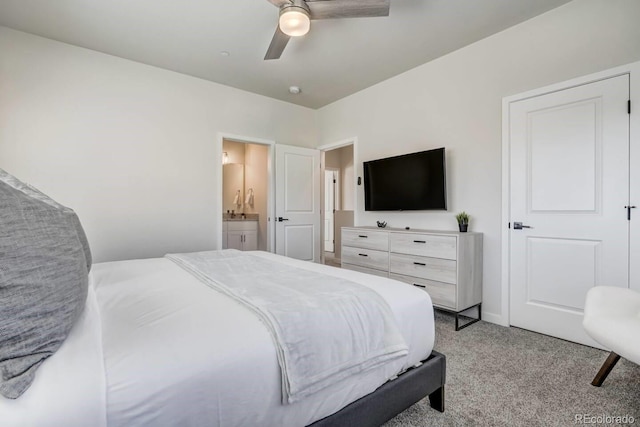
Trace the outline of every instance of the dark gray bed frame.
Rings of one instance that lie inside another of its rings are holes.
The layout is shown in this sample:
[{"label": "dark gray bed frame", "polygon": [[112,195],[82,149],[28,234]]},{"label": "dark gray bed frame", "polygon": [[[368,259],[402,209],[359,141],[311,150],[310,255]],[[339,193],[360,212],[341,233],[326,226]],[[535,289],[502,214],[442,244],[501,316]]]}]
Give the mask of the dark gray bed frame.
[{"label": "dark gray bed frame", "polygon": [[373,392],[350,404],[334,414],[313,423],[308,427],[378,427],[428,395],[431,407],[441,412],[444,412],[444,398],[446,361],[445,356],[433,350],[429,357],[419,367],[409,369],[394,380],[387,382]]}]

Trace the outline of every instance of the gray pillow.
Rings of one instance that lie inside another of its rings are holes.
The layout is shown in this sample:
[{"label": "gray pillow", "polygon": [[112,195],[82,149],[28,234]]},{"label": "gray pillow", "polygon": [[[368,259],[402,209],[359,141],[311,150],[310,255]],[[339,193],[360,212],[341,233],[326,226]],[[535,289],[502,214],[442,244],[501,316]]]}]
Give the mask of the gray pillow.
[{"label": "gray pillow", "polygon": [[72,210],[60,205],[35,189],[19,181],[0,168],[0,394],[9,398],[17,398],[31,385],[38,367],[62,345],[84,307],[88,285],[88,271],[91,265],[91,257],[87,240],[77,217]]}]

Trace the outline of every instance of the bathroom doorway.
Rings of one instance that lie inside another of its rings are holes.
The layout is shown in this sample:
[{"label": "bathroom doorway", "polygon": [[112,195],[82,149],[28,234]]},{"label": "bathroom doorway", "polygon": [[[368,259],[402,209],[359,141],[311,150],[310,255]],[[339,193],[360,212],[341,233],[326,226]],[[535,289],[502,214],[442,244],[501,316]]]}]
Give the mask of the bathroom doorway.
[{"label": "bathroom doorway", "polygon": [[222,210],[221,225],[221,248],[228,249],[272,251],[272,233],[270,229],[270,218],[272,186],[271,172],[272,144],[250,140],[223,136],[221,147],[222,178],[221,205]]}]

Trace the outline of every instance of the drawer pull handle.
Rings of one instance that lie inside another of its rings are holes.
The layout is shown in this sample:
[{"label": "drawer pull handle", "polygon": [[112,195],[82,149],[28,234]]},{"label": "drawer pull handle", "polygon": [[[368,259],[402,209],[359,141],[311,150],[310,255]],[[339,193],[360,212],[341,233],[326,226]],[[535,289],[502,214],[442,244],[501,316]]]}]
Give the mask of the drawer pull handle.
[{"label": "drawer pull handle", "polygon": [[367,257],[369,256],[366,254],[359,253],[358,255],[360,256]]},{"label": "drawer pull handle", "polygon": [[426,288],[426,286],[424,285],[413,283],[414,286],[422,288]]},{"label": "drawer pull handle", "polygon": [[358,237],[363,238],[368,238],[368,236],[366,235],[358,235]]},{"label": "drawer pull handle", "polygon": [[416,240],[412,241],[415,243],[419,243],[426,244],[426,241],[422,240]]},{"label": "drawer pull handle", "polygon": [[422,266],[426,266],[426,265],[425,263],[415,262],[412,264]]}]

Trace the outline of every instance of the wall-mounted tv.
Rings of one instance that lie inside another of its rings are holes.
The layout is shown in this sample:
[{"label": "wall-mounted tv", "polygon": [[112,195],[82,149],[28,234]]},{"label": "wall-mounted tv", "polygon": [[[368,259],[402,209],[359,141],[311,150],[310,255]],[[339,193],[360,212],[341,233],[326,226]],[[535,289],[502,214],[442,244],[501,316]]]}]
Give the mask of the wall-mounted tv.
[{"label": "wall-mounted tv", "polygon": [[364,162],[364,177],[365,211],[426,210],[446,210],[446,184],[445,151],[444,147],[431,150]]}]

